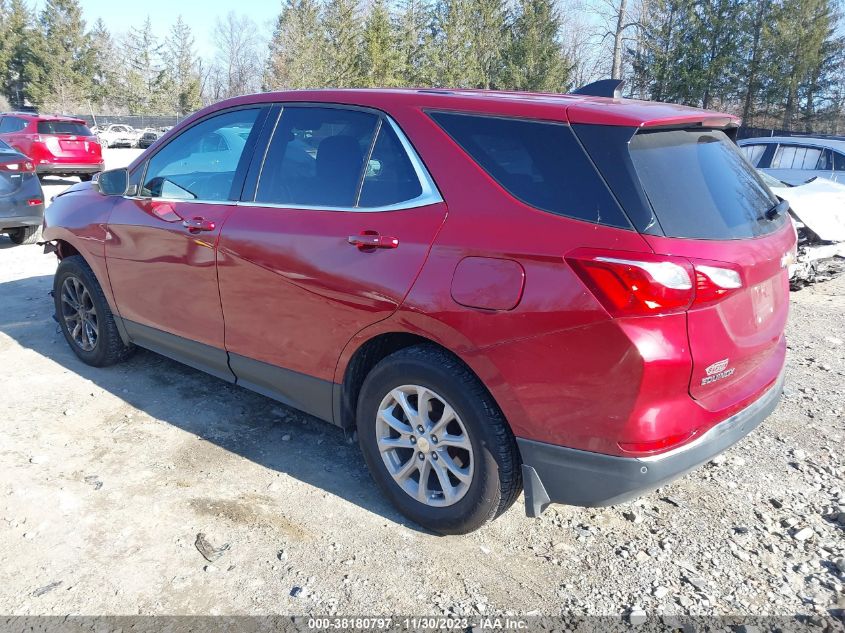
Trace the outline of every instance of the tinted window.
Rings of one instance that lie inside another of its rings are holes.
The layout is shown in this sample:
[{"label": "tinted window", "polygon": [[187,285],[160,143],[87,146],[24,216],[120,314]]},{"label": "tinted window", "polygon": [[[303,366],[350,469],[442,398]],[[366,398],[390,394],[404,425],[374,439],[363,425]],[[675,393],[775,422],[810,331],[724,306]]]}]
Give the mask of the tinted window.
[{"label": "tinted window", "polygon": [[739,149],[720,131],[673,130],[654,132],[642,132],[635,135],[630,144],[630,153],[637,174],[666,236],[706,239],[730,239],[751,237],[771,232],[780,227],[784,220],[782,215],[776,222],[764,219],[765,212],[777,203],[756,172],[742,156]]},{"label": "tinted window", "polygon": [[744,154],[751,164],[756,167],[764,153],[767,145],[759,144],[753,145],[745,145],[741,148]]},{"label": "tinted window", "polygon": [[81,123],[66,121],[38,121],[37,126],[38,134],[57,134],[83,136],[94,136],[88,127]]},{"label": "tinted window", "polygon": [[494,179],[513,196],[530,205],[546,211],[579,219],[615,226],[629,228],[630,224],[576,140],[568,125],[497,117],[442,113],[430,113],[433,119]]},{"label": "tinted window", "polygon": [[358,206],[363,207],[375,207],[395,204],[416,198],[422,194],[422,188],[413,166],[397,135],[387,122],[383,121],[366,169]]},{"label": "tinted window", "polygon": [[229,112],[209,118],[187,129],[165,146],[149,160],[141,195],[161,198],[212,201],[235,199],[232,189],[237,169],[243,155],[247,140],[259,113],[259,109],[243,109]]},{"label": "tinted window", "polygon": [[845,171],[845,155],[837,152],[833,152],[833,163],[834,167],[833,167],[835,171]]},{"label": "tinted window", "polygon": [[6,143],[4,141],[0,140],[0,152],[8,153],[13,152],[17,152]]},{"label": "tinted window", "polygon": [[0,119],[0,133],[13,133],[24,129],[27,125],[27,121],[16,117],[7,116]]},{"label": "tinted window", "polygon": [[376,115],[362,111],[331,108],[290,106],[284,108],[266,156],[255,198],[257,202],[286,205],[345,208],[354,208],[365,167],[365,161],[370,149],[379,119]]}]

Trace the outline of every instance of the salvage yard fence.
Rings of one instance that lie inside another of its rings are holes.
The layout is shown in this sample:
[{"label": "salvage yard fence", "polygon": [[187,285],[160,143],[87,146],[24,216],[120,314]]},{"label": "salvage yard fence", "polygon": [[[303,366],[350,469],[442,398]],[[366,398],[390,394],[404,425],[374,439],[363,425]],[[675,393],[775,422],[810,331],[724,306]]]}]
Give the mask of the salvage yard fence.
[{"label": "salvage yard fence", "polygon": [[112,124],[120,124],[129,125],[137,129],[142,129],[149,128],[156,129],[173,126],[188,116],[168,115],[100,115],[82,114],[84,115],[71,115],[77,118],[84,120],[88,126],[97,125],[100,129]]}]

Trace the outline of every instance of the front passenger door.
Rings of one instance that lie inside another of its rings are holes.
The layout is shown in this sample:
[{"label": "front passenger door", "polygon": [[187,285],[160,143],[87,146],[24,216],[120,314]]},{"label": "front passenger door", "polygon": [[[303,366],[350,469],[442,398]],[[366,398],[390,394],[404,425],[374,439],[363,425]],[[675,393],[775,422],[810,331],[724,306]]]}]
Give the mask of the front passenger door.
[{"label": "front passenger door", "polygon": [[[106,255],[109,277],[117,306],[131,339],[139,344],[233,382],[224,347],[223,321],[217,279],[216,248],[222,225],[235,208],[257,135],[266,116],[266,107],[256,105],[231,110],[209,116],[186,129],[155,153],[146,163],[137,194],[118,199],[110,217]],[[194,149],[229,133],[244,140],[229,146],[229,154],[222,161],[219,152],[207,153],[210,159],[203,161]]]}]

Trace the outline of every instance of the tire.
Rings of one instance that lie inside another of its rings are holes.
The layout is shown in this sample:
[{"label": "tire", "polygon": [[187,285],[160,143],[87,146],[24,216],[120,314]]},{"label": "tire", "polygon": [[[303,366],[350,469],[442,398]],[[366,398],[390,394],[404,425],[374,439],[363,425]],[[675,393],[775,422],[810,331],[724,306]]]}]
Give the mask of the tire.
[{"label": "tire", "polygon": [[87,182],[92,180],[93,175],[91,174],[81,174],[80,173],[79,178],[81,182]]},{"label": "tire", "polygon": [[[101,287],[87,262],[79,255],[64,258],[60,263],[54,278],[54,298],[56,314],[61,330],[74,353],[86,364],[96,367],[104,367],[126,360],[134,351],[134,346],[124,344],[121,338],[114,318]],[[81,307],[74,312],[76,306]]]},{"label": "tire", "polygon": [[37,243],[41,235],[40,226],[32,226],[28,227],[22,227],[8,230],[8,235],[12,242],[18,245],[29,245]]},{"label": "tire", "polygon": [[[403,349],[383,359],[370,372],[362,385],[356,414],[359,443],[372,477],[385,495],[400,512],[423,527],[440,534],[464,534],[475,530],[503,513],[514,503],[522,489],[519,453],[512,433],[500,410],[483,385],[463,363],[445,350],[431,345],[421,345]],[[414,436],[404,404],[413,412],[422,397],[431,402],[423,422],[430,429]],[[425,489],[419,490],[423,469],[429,469]],[[379,441],[392,447],[383,453],[379,448]],[[448,475],[446,487],[441,477],[445,471]],[[386,417],[381,415],[382,407],[391,413]],[[436,429],[448,419],[452,420],[444,428]],[[455,415],[446,415],[448,405]],[[399,478],[393,476],[387,462]]]}]

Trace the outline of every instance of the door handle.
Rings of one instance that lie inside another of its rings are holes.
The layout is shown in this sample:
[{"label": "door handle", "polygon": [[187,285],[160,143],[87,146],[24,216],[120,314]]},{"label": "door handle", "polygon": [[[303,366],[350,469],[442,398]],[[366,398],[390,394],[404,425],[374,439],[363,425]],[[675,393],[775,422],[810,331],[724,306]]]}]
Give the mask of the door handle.
[{"label": "door handle", "polygon": [[367,251],[380,248],[385,249],[394,249],[398,247],[399,243],[398,238],[392,237],[382,236],[375,232],[367,231],[359,235],[348,236],[348,243],[355,246],[360,250]]},{"label": "door handle", "polygon": [[189,232],[194,233],[198,233],[204,231],[214,231],[216,226],[214,222],[201,217],[195,217],[191,219],[185,219],[182,223],[184,227],[188,229]]}]

